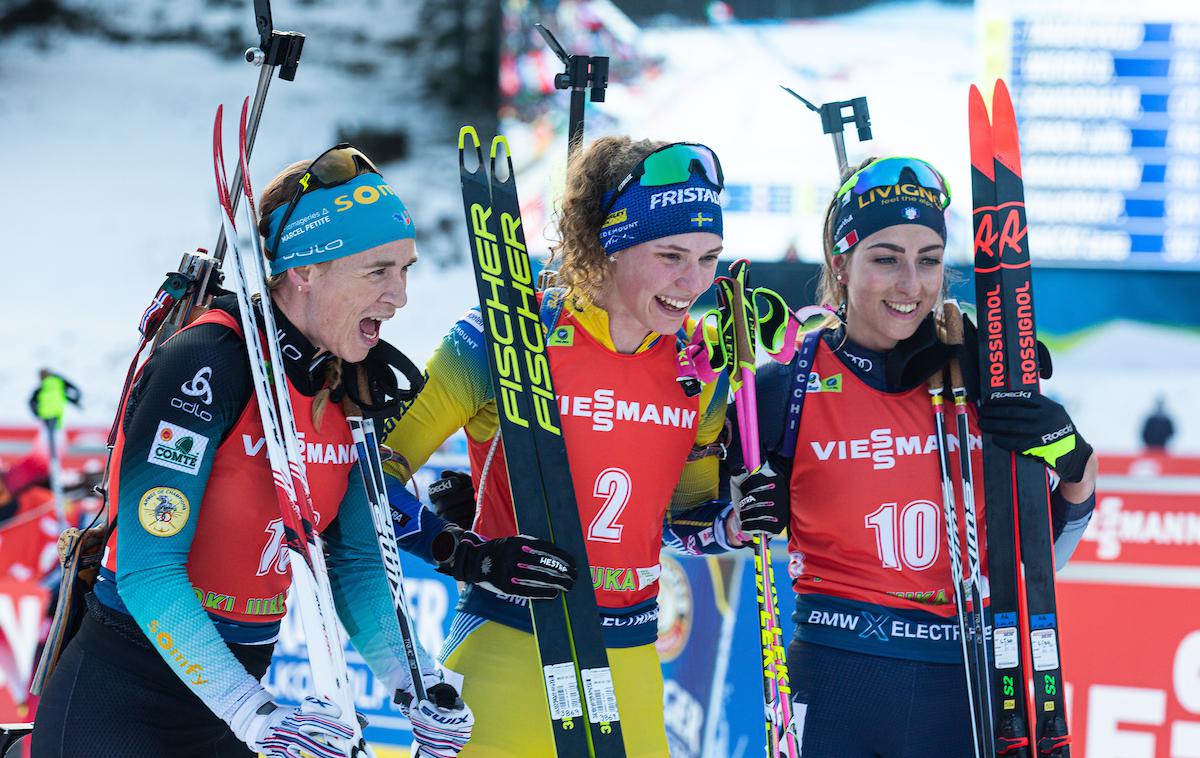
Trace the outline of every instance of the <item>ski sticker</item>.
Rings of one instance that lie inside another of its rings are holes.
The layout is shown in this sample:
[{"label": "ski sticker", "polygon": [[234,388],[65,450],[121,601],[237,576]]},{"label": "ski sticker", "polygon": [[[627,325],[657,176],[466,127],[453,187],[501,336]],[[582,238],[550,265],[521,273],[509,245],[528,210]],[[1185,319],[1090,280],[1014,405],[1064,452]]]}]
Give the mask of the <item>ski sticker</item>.
[{"label": "ski sticker", "polygon": [[570,661],[561,663],[544,666],[544,674],[551,716],[552,720],[570,719],[582,716],[583,712],[576,683],[574,664]]}]

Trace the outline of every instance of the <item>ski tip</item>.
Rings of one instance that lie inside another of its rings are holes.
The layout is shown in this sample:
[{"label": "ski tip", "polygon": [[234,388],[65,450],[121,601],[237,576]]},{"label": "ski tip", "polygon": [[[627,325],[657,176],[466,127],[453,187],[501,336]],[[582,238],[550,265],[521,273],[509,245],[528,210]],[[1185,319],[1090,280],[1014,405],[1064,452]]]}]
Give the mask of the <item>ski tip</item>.
[{"label": "ski tip", "polygon": [[490,148],[490,159],[494,162],[500,154],[500,148],[503,147],[503,157],[507,158],[511,156],[511,152],[506,137],[502,135],[498,135],[493,138]]},{"label": "ski tip", "polygon": [[968,98],[970,111],[973,116],[980,114],[987,115],[987,106],[981,91],[977,85],[973,83],[970,85]]},{"label": "ski tip", "polygon": [[476,150],[480,149],[482,145],[477,132],[473,126],[465,125],[460,128],[458,140],[458,148],[461,152],[465,148],[467,136],[469,136]]},{"label": "ski tip", "polygon": [[993,93],[993,106],[1002,99],[1005,101],[1011,102],[1010,94],[1006,82],[1001,78],[999,78],[995,81]]},{"label": "ski tip", "polygon": [[[493,180],[506,185],[514,180],[514,172],[511,152],[507,138],[501,135],[497,135],[493,138],[490,148],[490,161],[491,175]],[[501,174],[505,177],[502,181],[498,178]],[[498,171],[498,167],[504,167],[504,171]]]},{"label": "ski tip", "polygon": [[250,100],[248,96],[244,101],[242,107],[239,120],[239,147],[244,149],[248,127],[248,119]]},{"label": "ski tip", "polygon": [[1021,177],[1020,153],[1017,120],[1008,88],[1002,79],[997,79],[992,102],[994,127],[993,134],[995,158],[1006,166],[1016,177]]},{"label": "ski tip", "polygon": [[989,180],[994,180],[992,133],[992,125],[989,119],[987,108],[981,92],[977,86],[972,83],[969,93],[969,136],[970,158],[972,167]]}]

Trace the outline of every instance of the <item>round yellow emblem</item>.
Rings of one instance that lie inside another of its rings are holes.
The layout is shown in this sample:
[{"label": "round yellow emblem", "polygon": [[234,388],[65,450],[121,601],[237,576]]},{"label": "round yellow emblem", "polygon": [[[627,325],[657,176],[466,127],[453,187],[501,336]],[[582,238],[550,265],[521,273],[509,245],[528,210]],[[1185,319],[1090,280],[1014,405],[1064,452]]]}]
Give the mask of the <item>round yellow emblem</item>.
[{"label": "round yellow emblem", "polygon": [[139,519],[144,529],[154,536],[165,537],[172,536],[180,532],[187,522],[190,512],[190,505],[186,496],[179,489],[164,487],[155,487],[145,492],[139,503]]},{"label": "round yellow emblem", "polygon": [[689,639],[693,620],[693,597],[689,578],[682,564],[670,555],[664,553],[660,556],[661,568],[659,599],[658,634],[656,646],[661,662],[672,662],[682,653]]}]

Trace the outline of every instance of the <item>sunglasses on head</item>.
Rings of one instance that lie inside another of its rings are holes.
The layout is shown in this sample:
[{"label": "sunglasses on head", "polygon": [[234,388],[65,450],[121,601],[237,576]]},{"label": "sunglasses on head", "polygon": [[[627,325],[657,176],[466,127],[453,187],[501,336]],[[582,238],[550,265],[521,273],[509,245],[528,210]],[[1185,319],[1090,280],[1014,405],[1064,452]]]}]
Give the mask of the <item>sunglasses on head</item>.
[{"label": "sunglasses on head", "polygon": [[364,174],[381,173],[365,154],[356,148],[346,143],[340,143],[324,152],[314,160],[300,177],[272,241],[266,250],[271,258],[275,257],[284,230],[303,195],[314,190],[338,186]]},{"label": "sunglasses on head", "polygon": [[643,158],[618,185],[605,207],[603,214],[607,215],[620,195],[635,181],[645,187],[664,186],[686,182],[697,172],[720,191],[724,187],[723,172],[718,157],[709,147],[700,144],[679,142],[660,147]]},{"label": "sunglasses on head", "polygon": [[911,176],[910,181],[925,189],[939,193],[942,210],[950,205],[951,194],[948,182],[938,170],[928,163],[920,159],[911,157],[890,157],[874,161],[850,176],[837,192],[836,198],[842,202],[848,202],[848,194],[862,195],[871,189],[900,184],[907,171]]}]

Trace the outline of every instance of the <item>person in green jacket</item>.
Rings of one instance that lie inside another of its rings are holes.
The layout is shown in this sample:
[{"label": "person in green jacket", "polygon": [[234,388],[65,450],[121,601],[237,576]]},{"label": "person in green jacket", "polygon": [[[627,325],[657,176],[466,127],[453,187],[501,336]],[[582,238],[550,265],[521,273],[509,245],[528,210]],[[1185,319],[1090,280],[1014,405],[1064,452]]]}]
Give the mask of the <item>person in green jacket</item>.
[{"label": "person in green jacket", "polygon": [[66,528],[65,517],[65,506],[62,493],[60,435],[68,402],[79,407],[82,399],[80,390],[70,381],[46,368],[39,370],[39,384],[29,399],[30,410],[46,427],[49,451],[49,463],[51,487],[54,495],[60,530]]}]

